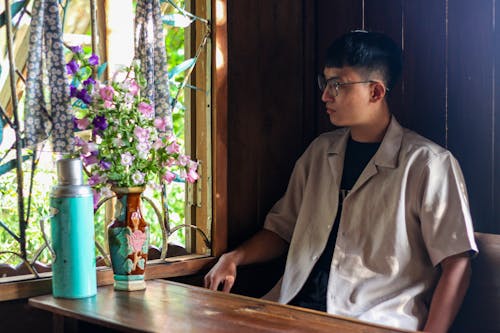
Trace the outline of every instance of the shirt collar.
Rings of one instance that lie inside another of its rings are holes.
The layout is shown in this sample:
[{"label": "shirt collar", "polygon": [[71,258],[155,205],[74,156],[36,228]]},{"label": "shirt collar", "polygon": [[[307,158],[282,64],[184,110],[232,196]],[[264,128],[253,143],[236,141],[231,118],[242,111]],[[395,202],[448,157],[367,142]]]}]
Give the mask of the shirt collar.
[{"label": "shirt collar", "polygon": [[[398,122],[394,116],[391,116],[391,120],[380,146],[373,158],[374,163],[378,166],[392,168],[396,168],[398,164],[398,159],[403,136],[403,127]],[[348,139],[350,134],[350,130],[346,128],[343,128],[340,133],[340,138],[337,136],[333,137],[328,150],[328,154],[344,155]]]}]

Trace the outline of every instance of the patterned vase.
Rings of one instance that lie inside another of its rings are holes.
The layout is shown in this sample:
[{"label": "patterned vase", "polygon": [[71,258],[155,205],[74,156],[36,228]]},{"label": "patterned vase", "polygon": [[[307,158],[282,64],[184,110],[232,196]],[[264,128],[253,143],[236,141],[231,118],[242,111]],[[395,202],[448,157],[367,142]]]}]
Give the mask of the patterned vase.
[{"label": "patterned vase", "polygon": [[114,278],[114,286],[115,290],[122,290],[129,291],[146,289],[144,277],[147,259],[149,238],[149,226],[144,219],[141,210],[141,194],[144,190],[144,187],[115,187],[111,190],[116,193],[117,199],[112,213],[111,222],[108,226],[108,238],[109,248]]}]

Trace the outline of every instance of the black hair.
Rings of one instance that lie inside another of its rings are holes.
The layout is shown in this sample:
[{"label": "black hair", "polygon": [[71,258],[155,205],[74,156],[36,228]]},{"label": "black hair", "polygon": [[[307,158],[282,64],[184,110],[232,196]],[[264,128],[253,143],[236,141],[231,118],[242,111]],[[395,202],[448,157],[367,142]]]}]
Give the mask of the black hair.
[{"label": "black hair", "polygon": [[376,71],[380,72],[388,89],[392,89],[402,73],[402,52],[400,47],[389,37],[382,33],[357,30],[345,34],[334,41],[327,50],[325,66],[341,68],[341,67],[348,66],[363,70],[367,70],[371,72]]}]

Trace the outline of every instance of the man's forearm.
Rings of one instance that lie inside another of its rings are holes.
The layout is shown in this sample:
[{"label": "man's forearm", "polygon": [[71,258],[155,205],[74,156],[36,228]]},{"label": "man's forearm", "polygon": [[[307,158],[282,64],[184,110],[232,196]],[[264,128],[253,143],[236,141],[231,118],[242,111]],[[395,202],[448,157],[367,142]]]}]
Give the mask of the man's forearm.
[{"label": "man's forearm", "polygon": [[264,229],[262,229],[236,249],[226,254],[225,256],[231,256],[233,261],[237,266],[242,265],[264,262],[278,257],[284,253],[288,247],[288,243],[285,241],[275,233]]},{"label": "man's forearm", "polygon": [[444,259],[441,265],[443,271],[433,295],[427,322],[424,329],[425,332],[440,333],[447,332],[453,321],[460,307],[467,290],[469,284],[471,271],[469,257],[467,252]]}]

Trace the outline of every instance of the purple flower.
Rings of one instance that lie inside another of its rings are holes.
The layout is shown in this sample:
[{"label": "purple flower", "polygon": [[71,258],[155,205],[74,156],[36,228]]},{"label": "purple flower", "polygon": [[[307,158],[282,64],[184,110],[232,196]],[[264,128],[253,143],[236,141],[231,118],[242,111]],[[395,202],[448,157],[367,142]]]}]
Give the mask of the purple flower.
[{"label": "purple flower", "polygon": [[86,89],[82,89],[77,92],[77,96],[76,97],[86,104],[90,104],[92,102],[92,98],[88,93]]},{"label": "purple flower", "polygon": [[78,54],[83,52],[83,49],[81,45],[76,46],[70,47],[70,48],[72,52]]},{"label": "purple flower", "polygon": [[70,62],[66,64],[66,69],[68,74],[72,75],[76,73],[79,69],[80,66],[79,65],[75,60],[71,60]]},{"label": "purple flower", "polygon": [[89,77],[89,78],[84,81],[83,80],[83,85],[86,86],[88,86],[90,84],[96,84],[96,81],[91,77]]},{"label": "purple flower", "polygon": [[94,210],[98,209],[97,208],[97,206],[101,197],[101,193],[96,191],[95,189],[92,189],[93,195],[93,202]]},{"label": "purple flower", "polygon": [[93,54],[89,57],[89,59],[88,60],[90,65],[97,65],[99,62],[99,57],[97,55]]},{"label": "purple flower", "polygon": [[92,151],[90,155],[86,156],[83,157],[83,162],[84,166],[87,166],[92,165],[98,163],[97,154],[99,153],[96,151]]},{"label": "purple flower", "polygon": [[78,91],[78,90],[75,86],[71,85],[70,86],[70,97],[77,97]]},{"label": "purple flower", "polygon": [[[85,141],[78,136],[75,136],[74,141],[74,142],[77,147],[81,147],[85,145],[86,143]],[[73,117],[73,121],[75,121],[75,119],[77,118]]]},{"label": "purple flower", "polygon": [[109,170],[111,167],[111,162],[105,161],[106,160],[101,160],[99,163],[100,167],[104,170]]},{"label": "purple flower", "polygon": [[101,176],[97,174],[93,174],[90,178],[89,176],[88,183],[91,187],[92,186],[96,185],[102,182],[102,178]]},{"label": "purple flower", "polygon": [[92,123],[97,130],[104,131],[108,126],[107,120],[106,120],[105,116],[97,116],[93,119]]}]

